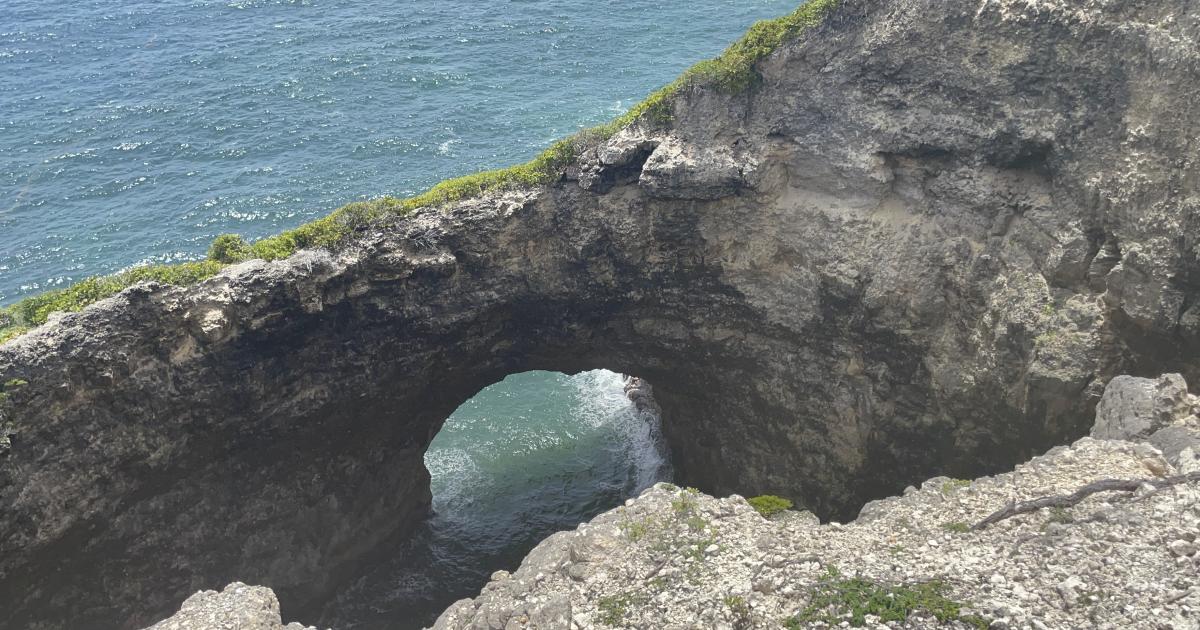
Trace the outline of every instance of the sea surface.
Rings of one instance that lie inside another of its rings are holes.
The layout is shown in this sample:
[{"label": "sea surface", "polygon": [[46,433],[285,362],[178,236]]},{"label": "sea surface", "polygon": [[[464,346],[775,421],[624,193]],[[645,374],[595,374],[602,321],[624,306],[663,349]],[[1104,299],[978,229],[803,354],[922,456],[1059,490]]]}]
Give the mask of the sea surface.
[{"label": "sea surface", "polygon": [[[0,303],[139,264],[199,259],[217,234],[233,232],[255,239],[299,225],[348,202],[382,195],[411,196],[446,178],[525,161],[560,137],[613,118],[697,61],[715,55],[755,21],[794,10],[798,0],[220,0],[0,0]],[[328,613],[340,628],[407,628],[458,597],[473,595],[493,568],[511,568],[538,539],[613,506],[667,472],[652,436],[657,419],[636,414],[621,395],[621,376],[599,371],[575,376],[541,373],[515,375],[466,403],[449,421],[426,458],[434,479],[436,517],[405,549],[381,550],[381,566],[341,596]]]}]

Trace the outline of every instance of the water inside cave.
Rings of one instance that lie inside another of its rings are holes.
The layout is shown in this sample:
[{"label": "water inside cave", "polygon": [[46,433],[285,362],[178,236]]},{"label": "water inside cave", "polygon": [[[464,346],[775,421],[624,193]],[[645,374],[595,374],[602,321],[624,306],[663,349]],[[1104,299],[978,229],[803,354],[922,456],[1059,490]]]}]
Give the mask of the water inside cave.
[{"label": "water inside cave", "polygon": [[571,528],[672,475],[660,432],[660,419],[651,412],[638,410],[624,394],[624,375],[599,369],[571,376],[553,372],[530,372],[512,375],[480,392],[452,414],[424,457],[432,478],[434,515],[408,540],[395,549],[379,550],[387,558],[344,590],[327,610],[321,623],[342,630],[417,629],[431,624],[444,608],[458,599],[475,596],[494,570],[514,570],[526,553],[549,534]]}]

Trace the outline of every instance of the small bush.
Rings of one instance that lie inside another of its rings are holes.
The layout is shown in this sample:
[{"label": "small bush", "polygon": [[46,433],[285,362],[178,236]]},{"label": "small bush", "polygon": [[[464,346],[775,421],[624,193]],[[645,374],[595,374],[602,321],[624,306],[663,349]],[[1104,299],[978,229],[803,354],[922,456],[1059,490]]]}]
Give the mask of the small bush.
[{"label": "small bush", "polygon": [[207,253],[208,260],[226,264],[238,263],[251,257],[251,250],[249,244],[237,234],[223,234],[214,239]]},{"label": "small bush", "polygon": [[789,510],[793,507],[793,503],[787,499],[773,495],[762,495],[748,499],[748,503],[765,518],[770,519],[777,515]]},{"label": "small bush", "polygon": [[942,527],[945,531],[953,533],[966,533],[970,531],[970,527],[964,522],[949,522],[943,524]]},{"label": "small bush", "polygon": [[835,567],[830,567],[827,573],[814,588],[808,605],[798,613],[784,622],[786,628],[801,628],[815,622],[822,622],[835,626],[847,620],[851,626],[860,627],[866,624],[865,615],[876,615],[881,623],[906,621],[913,612],[922,611],[931,615],[941,622],[959,621],[983,629],[988,627],[987,622],[978,617],[961,613],[962,605],[945,597],[946,585],[941,581],[893,586],[882,585],[860,578],[843,578]]},{"label": "small bush", "polygon": [[640,520],[636,521],[630,520],[623,520],[618,526],[626,538],[632,542],[637,542],[646,536],[649,531],[649,522],[646,520]]}]

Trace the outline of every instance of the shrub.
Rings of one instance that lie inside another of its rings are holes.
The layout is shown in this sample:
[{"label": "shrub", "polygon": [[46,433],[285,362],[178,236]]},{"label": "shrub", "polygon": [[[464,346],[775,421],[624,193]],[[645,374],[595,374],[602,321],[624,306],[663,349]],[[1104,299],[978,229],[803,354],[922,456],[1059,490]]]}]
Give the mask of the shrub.
[{"label": "shrub", "polygon": [[773,495],[762,495],[748,499],[748,503],[765,518],[769,519],[792,508],[793,504],[790,500]]},{"label": "shrub", "polygon": [[814,588],[808,605],[794,616],[784,621],[786,628],[803,628],[817,621],[835,626],[848,619],[851,626],[860,627],[866,624],[865,615],[875,615],[880,623],[905,622],[913,612],[922,611],[942,622],[958,621],[985,630],[988,626],[987,622],[976,616],[961,614],[962,605],[945,597],[947,587],[943,582],[937,581],[916,584],[882,585],[860,578],[843,578],[833,566]]},{"label": "shrub", "polygon": [[208,260],[226,264],[236,263],[248,259],[251,255],[250,245],[237,234],[223,234],[214,239],[207,253]]}]

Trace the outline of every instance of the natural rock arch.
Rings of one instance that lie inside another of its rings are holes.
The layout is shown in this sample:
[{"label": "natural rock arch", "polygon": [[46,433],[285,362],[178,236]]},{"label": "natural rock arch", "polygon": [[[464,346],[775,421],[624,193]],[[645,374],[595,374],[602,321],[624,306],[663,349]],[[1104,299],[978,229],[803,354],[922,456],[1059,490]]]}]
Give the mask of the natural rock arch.
[{"label": "natural rock arch", "polygon": [[783,494],[827,517],[850,517],[861,503],[937,473],[965,476],[1000,468],[1085,429],[1102,385],[1113,373],[1179,371],[1195,379],[1200,322],[1194,132],[1200,125],[1186,88],[1199,83],[1196,10],[1181,0],[1170,3],[1184,19],[1162,21],[1161,8],[1118,2],[1076,14],[1052,2],[1037,13],[1019,3],[846,0],[822,26],[760,63],[763,84],[741,96],[696,89],[679,98],[671,130],[630,128],[565,172],[558,184],[424,211],[362,233],[340,253],[304,252],[284,261],[243,263],[194,288],[142,285],[0,347],[7,445],[0,459],[0,621],[4,627],[134,627],[168,611],[187,593],[236,579],[273,586],[291,615],[316,607],[380,541],[404,534],[429,503],[421,455],[446,415],[480,389],[514,371],[606,368],[642,376],[655,385],[678,477],[711,493]]}]

